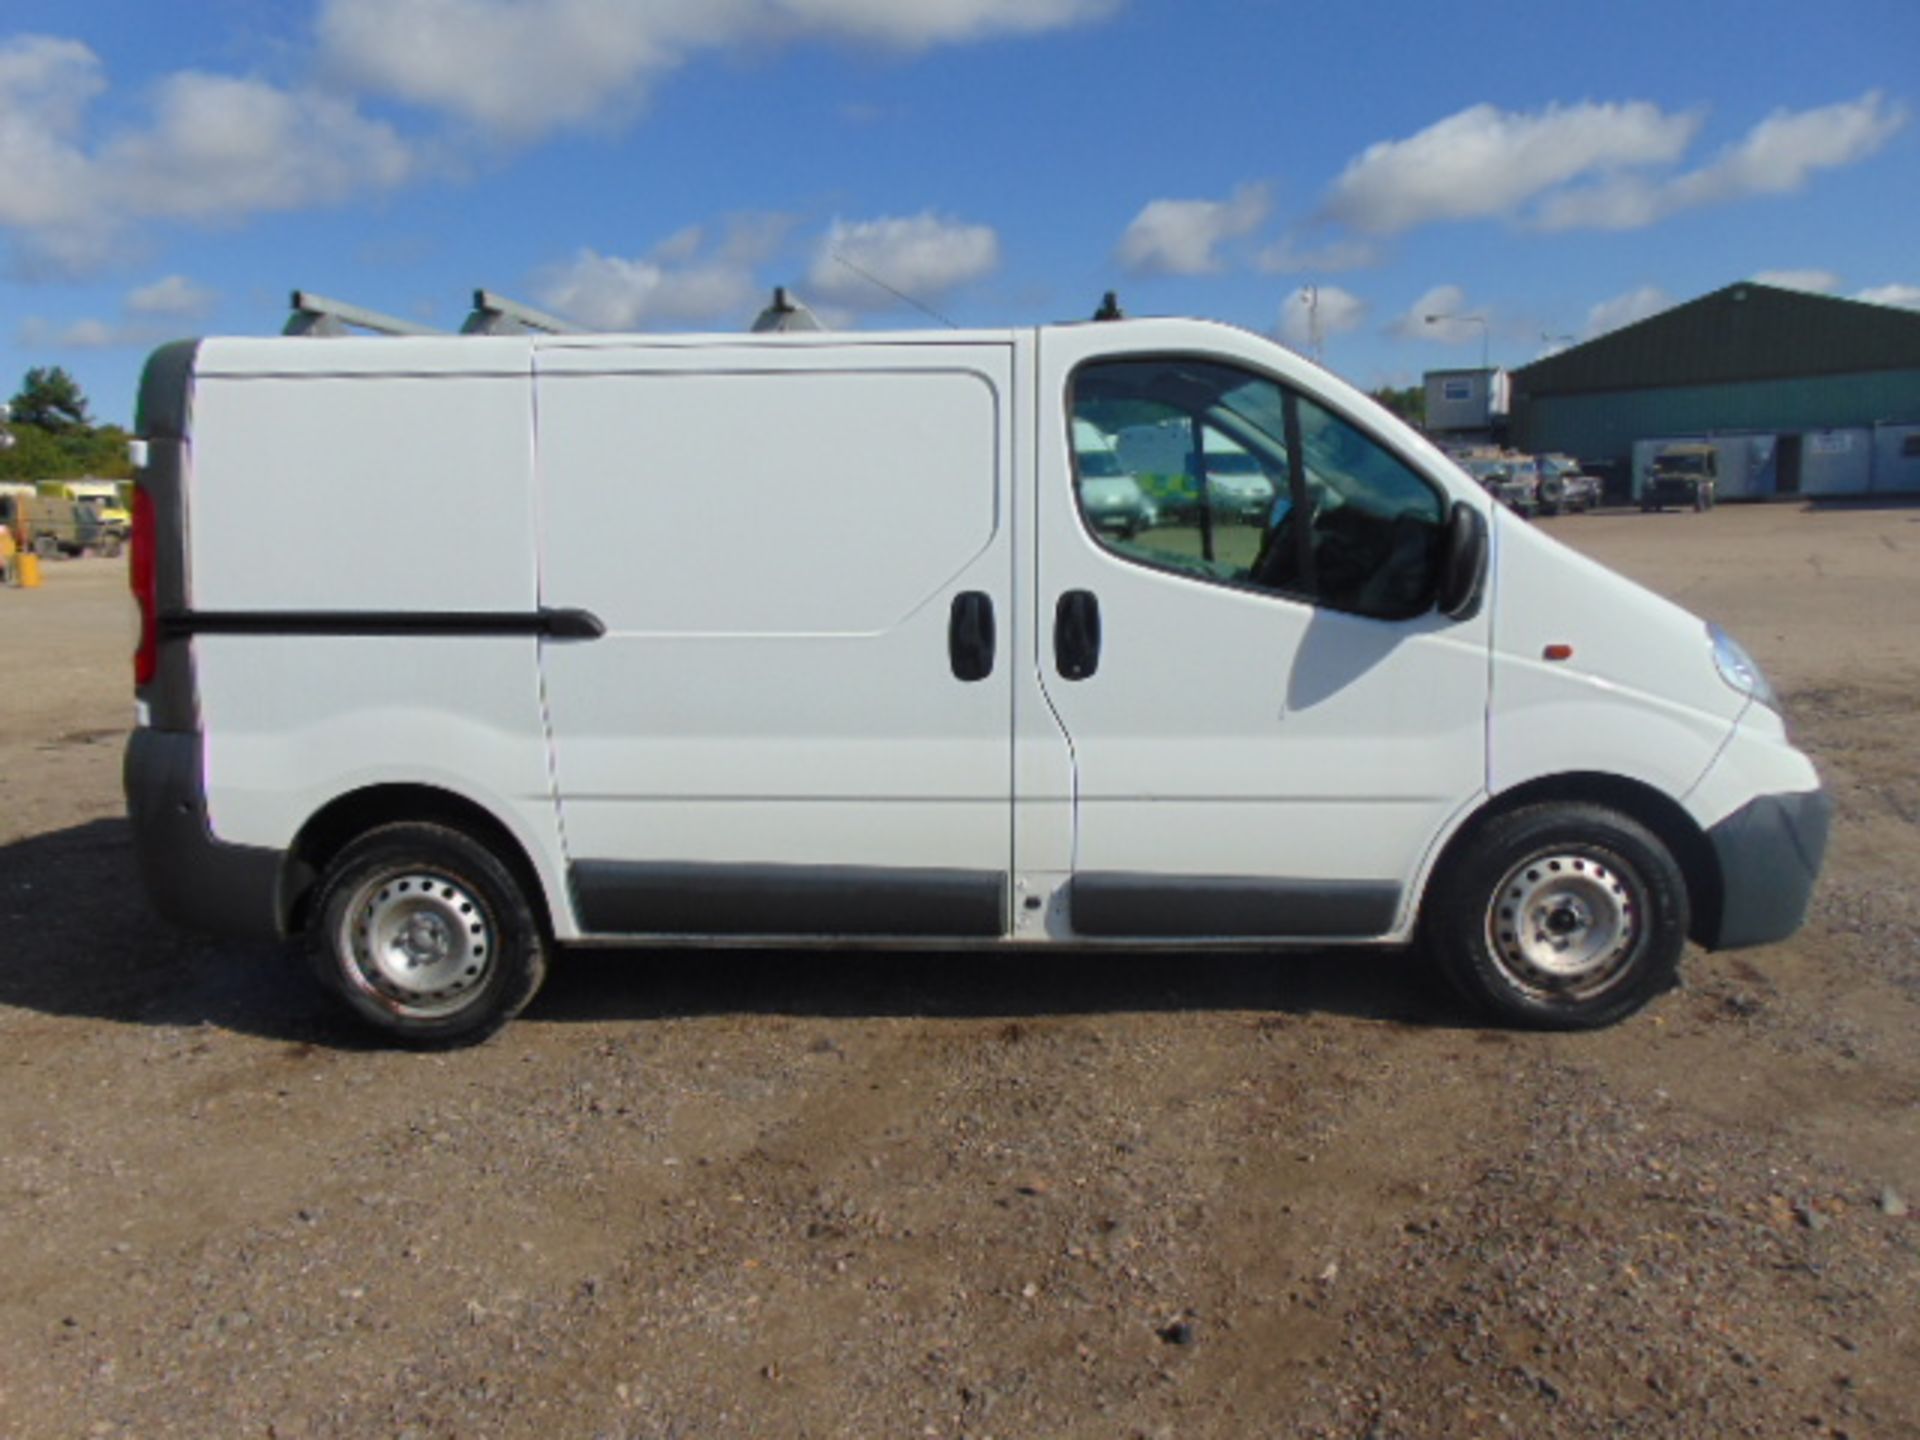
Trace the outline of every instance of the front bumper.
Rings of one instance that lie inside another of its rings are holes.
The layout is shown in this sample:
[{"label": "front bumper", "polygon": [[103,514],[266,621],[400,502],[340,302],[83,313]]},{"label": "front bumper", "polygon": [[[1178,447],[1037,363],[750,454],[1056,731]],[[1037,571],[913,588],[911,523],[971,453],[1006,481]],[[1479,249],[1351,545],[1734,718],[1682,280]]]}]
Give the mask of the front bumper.
[{"label": "front bumper", "polygon": [[1731,949],[1772,943],[1794,934],[1803,923],[1826,848],[1833,807],[1831,798],[1823,788],[1804,792],[1759,796],[1707,830],[1719,864],[1722,903],[1716,925],[1700,939],[1708,949]]},{"label": "front bumper", "polygon": [[194,931],[240,938],[279,939],[286,934],[282,888],[286,857],[283,851],[222,843],[212,835],[207,815],[201,763],[201,736],[191,732],[162,731],[142,727],[132,733],[125,756],[124,784],[138,865],[152,906],[166,919]]},{"label": "front bumper", "polygon": [[1643,503],[1665,506],[1687,507],[1696,504],[1701,490],[1698,482],[1689,480],[1652,479],[1647,482],[1642,498]]}]

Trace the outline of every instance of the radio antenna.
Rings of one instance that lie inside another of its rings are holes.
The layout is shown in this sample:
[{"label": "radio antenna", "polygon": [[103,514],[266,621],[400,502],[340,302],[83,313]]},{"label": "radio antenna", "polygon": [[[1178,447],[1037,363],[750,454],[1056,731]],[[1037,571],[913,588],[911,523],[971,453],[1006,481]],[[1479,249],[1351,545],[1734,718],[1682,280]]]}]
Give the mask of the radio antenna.
[{"label": "radio antenna", "polygon": [[916,298],[894,287],[849,259],[842,253],[836,251],[831,255],[834,260],[858,276],[945,325],[956,330],[961,328],[955,321]]}]

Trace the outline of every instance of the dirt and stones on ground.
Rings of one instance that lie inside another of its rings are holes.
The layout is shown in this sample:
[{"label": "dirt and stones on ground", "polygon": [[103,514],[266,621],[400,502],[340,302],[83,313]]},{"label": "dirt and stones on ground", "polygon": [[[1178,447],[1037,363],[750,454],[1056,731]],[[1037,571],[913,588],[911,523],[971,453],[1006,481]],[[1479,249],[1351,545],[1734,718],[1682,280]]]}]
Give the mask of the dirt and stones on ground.
[{"label": "dirt and stones on ground", "polygon": [[1704,515],[1566,517],[1551,532],[1731,626],[1770,668],[1841,806],[1828,877],[1802,936],[1762,952],[1688,958],[1685,984],[1635,1020],[1594,1036],[1538,1036],[1484,1028],[1405,957],[1050,958],[595,955],[568,958],[532,1011],[492,1045],[447,1055],[401,1054],[364,1043],[283,953],[173,933],[148,918],[135,885],[117,786],[131,632],[120,564],[50,564],[44,589],[0,595],[0,1435],[168,1437],[1363,1436],[1920,1436],[1920,787],[1920,510],[1725,509]]}]

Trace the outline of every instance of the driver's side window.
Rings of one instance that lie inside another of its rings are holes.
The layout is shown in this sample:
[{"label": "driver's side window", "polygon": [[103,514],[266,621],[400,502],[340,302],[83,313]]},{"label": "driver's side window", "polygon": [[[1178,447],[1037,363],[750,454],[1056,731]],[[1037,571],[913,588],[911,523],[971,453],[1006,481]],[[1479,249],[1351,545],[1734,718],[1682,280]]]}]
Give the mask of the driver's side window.
[{"label": "driver's side window", "polygon": [[1432,606],[1445,509],[1442,494],[1350,421],[1265,377],[1212,361],[1174,357],[1103,362],[1085,366],[1075,375],[1071,405],[1077,494],[1083,519],[1100,543],[1126,558],[1207,581],[1274,592],[1377,618],[1409,618]]}]

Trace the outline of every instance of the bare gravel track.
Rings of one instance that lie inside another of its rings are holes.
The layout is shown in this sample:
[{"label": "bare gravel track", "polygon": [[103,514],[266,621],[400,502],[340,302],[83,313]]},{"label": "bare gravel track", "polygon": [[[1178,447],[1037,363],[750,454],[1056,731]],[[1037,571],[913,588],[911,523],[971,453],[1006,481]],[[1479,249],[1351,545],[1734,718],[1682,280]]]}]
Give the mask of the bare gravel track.
[{"label": "bare gravel track", "polygon": [[1920,1436],[1920,1069],[1920,509],[1723,508],[1706,515],[1589,515],[1544,522],[1553,534],[1729,625],[1768,666],[1841,805],[1828,877],[1802,936],[1761,952],[1688,956],[1683,987],[1607,1033],[1548,1037],[1483,1028],[1408,957],[1122,958],[599,954],[565,957],[533,1010],[487,1047],[437,1056],[367,1044],[284,953],[176,934],[146,915],[117,791],[131,629],[120,563],[49,564],[43,589],[0,593],[0,1436],[248,1437],[1293,1436]]}]

